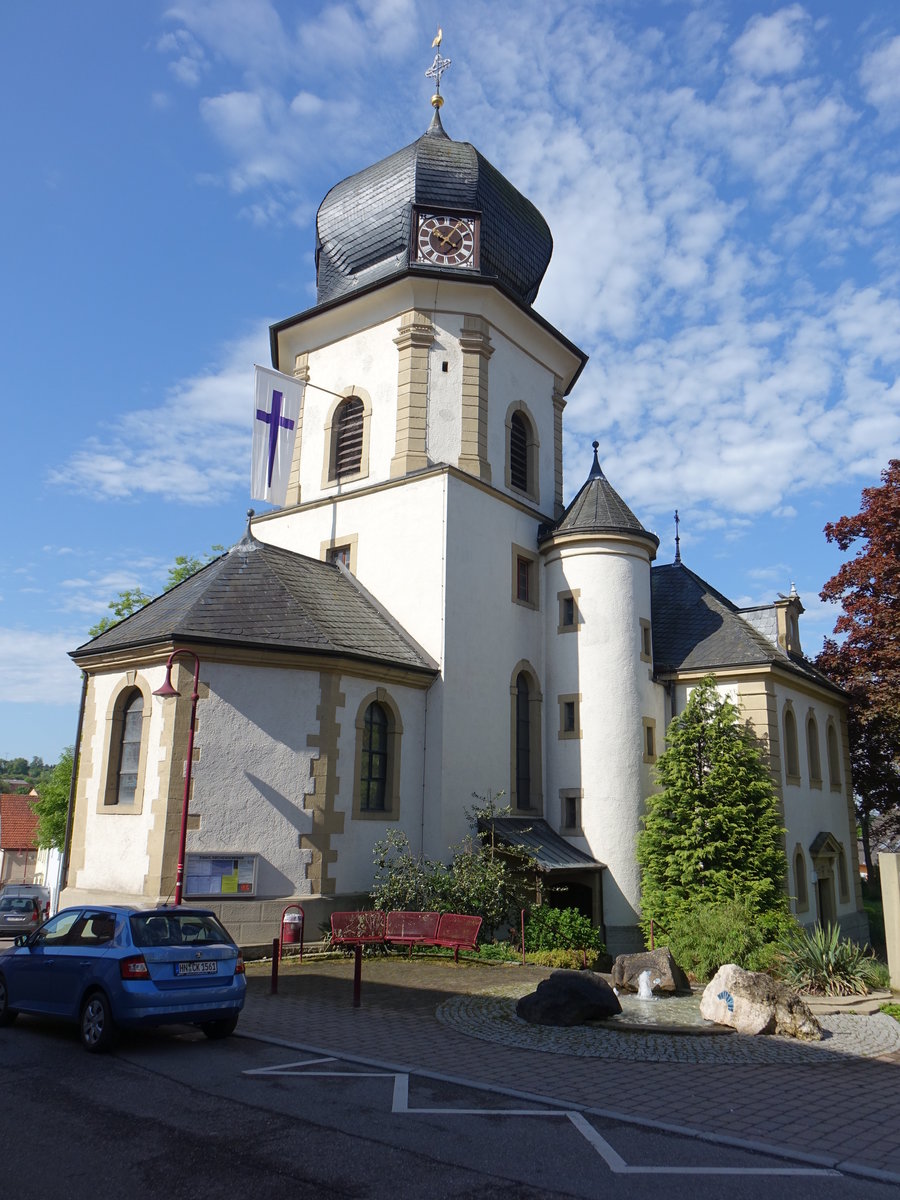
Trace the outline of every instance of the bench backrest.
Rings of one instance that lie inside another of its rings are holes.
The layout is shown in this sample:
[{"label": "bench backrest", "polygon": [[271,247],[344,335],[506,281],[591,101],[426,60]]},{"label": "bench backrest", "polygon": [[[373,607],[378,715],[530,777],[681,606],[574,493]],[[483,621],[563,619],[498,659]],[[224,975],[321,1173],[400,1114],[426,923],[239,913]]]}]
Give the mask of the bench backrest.
[{"label": "bench backrest", "polygon": [[386,932],[386,940],[399,939],[433,939],[437,933],[440,916],[435,912],[392,911],[387,913]]},{"label": "bench backrest", "polygon": [[333,941],[362,942],[379,942],[385,939],[385,912],[381,910],[364,910],[366,911],[335,912],[330,915]]},{"label": "bench backrest", "polygon": [[441,915],[436,936],[439,941],[460,942],[475,945],[482,922],[482,918],[478,916],[445,913]]}]

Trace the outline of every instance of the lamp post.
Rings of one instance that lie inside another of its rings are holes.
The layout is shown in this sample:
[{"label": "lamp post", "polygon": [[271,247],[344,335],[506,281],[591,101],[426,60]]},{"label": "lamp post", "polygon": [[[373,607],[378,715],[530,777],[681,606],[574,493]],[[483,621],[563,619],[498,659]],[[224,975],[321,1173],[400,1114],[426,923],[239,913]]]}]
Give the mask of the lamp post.
[{"label": "lamp post", "polygon": [[177,697],[181,695],[172,685],[171,680],[172,663],[178,655],[187,655],[194,660],[193,688],[191,698],[191,708],[181,821],[174,901],[175,906],[181,905],[184,874],[186,840],[191,779],[197,702],[199,697],[199,682],[200,658],[194,651],[184,648],[178,648],[170,654],[167,660],[165,682],[152,694],[161,697]]}]

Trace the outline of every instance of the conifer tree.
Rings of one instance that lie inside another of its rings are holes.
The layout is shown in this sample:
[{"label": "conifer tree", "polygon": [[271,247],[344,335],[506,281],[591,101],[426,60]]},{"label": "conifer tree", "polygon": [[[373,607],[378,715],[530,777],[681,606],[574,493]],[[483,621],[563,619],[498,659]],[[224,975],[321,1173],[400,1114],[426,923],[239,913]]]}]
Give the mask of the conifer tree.
[{"label": "conifer tree", "polygon": [[669,724],[666,750],[658,759],[656,775],[662,790],[649,798],[638,843],[638,860],[642,869],[642,926],[647,934],[651,920],[665,931],[697,904],[741,897],[761,919],[774,918],[788,911],[784,884],[787,868],[778,803],[766,765],[752,732],[740,723],[736,707],[717,692],[712,675],[695,687],[683,712]]}]

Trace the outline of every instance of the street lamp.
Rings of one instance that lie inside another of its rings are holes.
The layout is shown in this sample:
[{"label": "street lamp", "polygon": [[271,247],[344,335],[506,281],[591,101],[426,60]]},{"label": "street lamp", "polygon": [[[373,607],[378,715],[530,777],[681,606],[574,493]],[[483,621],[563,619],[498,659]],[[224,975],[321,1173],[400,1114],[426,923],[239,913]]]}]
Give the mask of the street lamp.
[{"label": "street lamp", "polygon": [[173,686],[171,682],[172,663],[178,655],[189,655],[194,661],[193,688],[191,698],[191,709],[180,833],[174,901],[175,906],[181,905],[184,874],[186,841],[196,714],[199,681],[200,661],[199,657],[194,651],[184,648],[178,648],[170,654],[167,660],[165,682],[152,694],[161,697],[177,697],[181,695]]}]

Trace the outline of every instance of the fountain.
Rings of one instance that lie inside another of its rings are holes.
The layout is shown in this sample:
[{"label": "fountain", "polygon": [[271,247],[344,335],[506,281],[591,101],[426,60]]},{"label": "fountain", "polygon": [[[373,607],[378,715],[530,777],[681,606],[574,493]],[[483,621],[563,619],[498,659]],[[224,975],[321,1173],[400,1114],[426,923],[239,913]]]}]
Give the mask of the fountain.
[{"label": "fountain", "polygon": [[652,1000],[656,1000],[651,987],[658,986],[661,981],[657,978],[652,986],[650,981],[650,970],[643,970],[638,977],[638,989],[637,998],[643,1001]]}]

